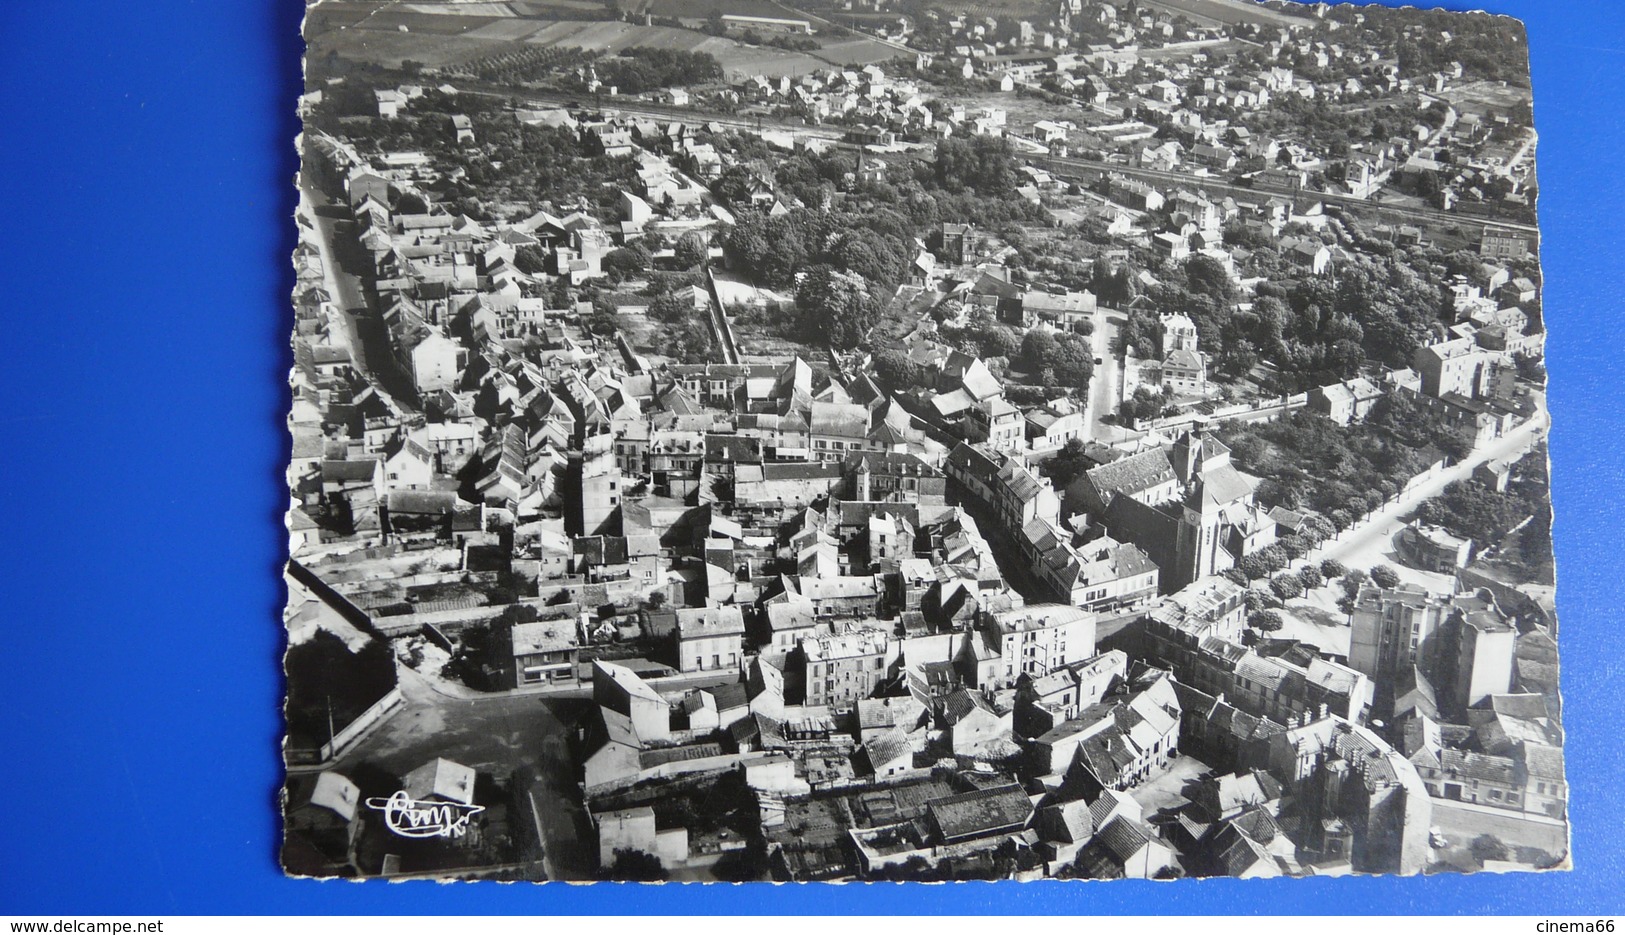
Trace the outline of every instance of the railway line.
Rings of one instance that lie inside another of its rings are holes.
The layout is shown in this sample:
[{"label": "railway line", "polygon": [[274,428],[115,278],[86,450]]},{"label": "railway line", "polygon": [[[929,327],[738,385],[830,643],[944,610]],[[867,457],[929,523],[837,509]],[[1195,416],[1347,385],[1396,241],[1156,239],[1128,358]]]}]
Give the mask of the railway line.
[{"label": "railway line", "polygon": [[[1110,172],[1150,182],[1189,187],[1239,198],[1251,198],[1260,195],[1309,195],[1322,202],[1393,221],[1438,227],[1460,227],[1464,225],[1486,225],[1538,236],[1537,225],[1522,220],[1421,207],[1386,204],[1345,194],[1306,189],[1298,191],[1270,186],[1242,185],[1221,177],[1098,162],[1084,159],[1025,153],[1021,158],[1060,177],[1093,181]],[[772,130],[833,141],[846,145],[844,128],[816,126],[758,116],[743,116],[647,102],[594,99],[591,110],[613,111],[630,117],[712,124],[748,131]],[[559,107],[584,107],[583,95],[530,91],[520,97],[528,103]],[[479,91],[492,96],[512,97],[492,91]]]}]

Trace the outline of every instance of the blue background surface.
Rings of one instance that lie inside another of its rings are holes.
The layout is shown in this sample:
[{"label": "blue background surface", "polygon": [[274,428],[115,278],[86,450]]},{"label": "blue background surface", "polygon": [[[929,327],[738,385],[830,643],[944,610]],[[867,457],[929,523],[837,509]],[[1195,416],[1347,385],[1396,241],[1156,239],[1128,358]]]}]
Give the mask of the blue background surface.
[{"label": "blue background surface", "polygon": [[6,3],[0,11],[0,209],[0,302],[0,425],[5,531],[0,536],[0,776],[0,913],[596,913],[600,912],[1595,913],[1622,911],[1618,627],[1625,548],[1620,491],[1621,273],[1625,226],[1617,157],[1625,145],[1625,4],[1483,0],[1529,24],[1539,134],[1554,484],[1575,871],[1540,875],[1238,882],[910,886],[531,886],[315,883],[283,880],[275,864],[280,628],[283,486],[293,224],[293,100],[299,89],[299,1]]}]

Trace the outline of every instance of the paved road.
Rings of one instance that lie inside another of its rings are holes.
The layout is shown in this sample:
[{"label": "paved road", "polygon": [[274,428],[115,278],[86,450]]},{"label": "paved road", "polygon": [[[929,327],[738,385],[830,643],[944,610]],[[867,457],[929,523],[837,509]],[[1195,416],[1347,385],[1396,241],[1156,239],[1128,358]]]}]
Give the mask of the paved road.
[{"label": "paved road", "polygon": [[1432,798],[1433,825],[1445,832],[1451,841],[1464,843],[1484,834],[1493,834],[1507,844],[1537,848],[1555,857],[1562,856],[1568,853],[1567,826],[1563,820],[1541,815],[1530,815],[1484,805],[1438,798]]},{"label": "paved road", "polygon": [[302,204],[307,204],[315,221],[316,236],[313,240],[321,253],[332,299],[341,312],[342,324],[358,370],[370,382],[389,393],[404,409],[418,409],[417,390],[395,360],[389,344],[390,340],[387,328],[368,300],[361,269],[360,245],[355,242],[354,222],[329,209],[333,205],[325,194],[315,188],[301,184]]},{"label": "paved road", "polygon": [[1117,337],[1126,321],[1125,316],[1113,310],[1096,309],[1092,341],[1094,357],[1102,362],[1095,367],[1091,383],[1085,418],[1092,438],[1105,443],[1122,439],[1127,432],[1106,419],[1114,419],[1121,399],[1122,379],[1122,364],[1114,352]]},{"label": "paved road", "polygon": [[332,341],[349,347],[357,369],[363,373],[367,372],[365,352],[355,326],[354,310],[365,309],[366,303],[359,278],[346,272],[341,268],[334,245],[336,220],[318,212],[317,208],[328,205],[328,199],[321,193],[302,186],[300,190],[300,202],[297,210],[310,221],[314,236],[308,239],[317,247],[323,263],[325,287],[339,313],[340,333],[331,335]]}]

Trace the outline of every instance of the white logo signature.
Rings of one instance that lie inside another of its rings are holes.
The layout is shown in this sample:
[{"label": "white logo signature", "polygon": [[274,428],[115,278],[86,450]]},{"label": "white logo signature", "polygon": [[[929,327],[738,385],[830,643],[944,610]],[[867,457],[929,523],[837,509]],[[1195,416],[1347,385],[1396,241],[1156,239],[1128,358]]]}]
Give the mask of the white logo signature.
[{"label": "white logo signature", "polygon": [[467,832],[470,819],[485,810],[483,806],[444,802],[414,800],[403,789],[386,798],[368,798],[365,804],[370,808],[383,812],[385,822],[391,831],[404,837],[419,838],[439,837],[460,838]]}]

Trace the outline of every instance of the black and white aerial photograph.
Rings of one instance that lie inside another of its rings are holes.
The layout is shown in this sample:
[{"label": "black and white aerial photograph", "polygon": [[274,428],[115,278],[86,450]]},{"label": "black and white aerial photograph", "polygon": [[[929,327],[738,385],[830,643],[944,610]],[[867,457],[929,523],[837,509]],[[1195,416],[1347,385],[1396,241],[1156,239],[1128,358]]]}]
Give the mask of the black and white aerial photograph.
[{"label": "black and white aerial photograph", "polygon": [[291,877],[422,880],[718,882],[1152,880],[1529,872],[1570,868],[1549,472],[1535,124],[1525,28],[1509,16],[1372,5],[1214,0],[315,0],[305,6],[294,217],[285,705],[279,797],[281,869]]}]

